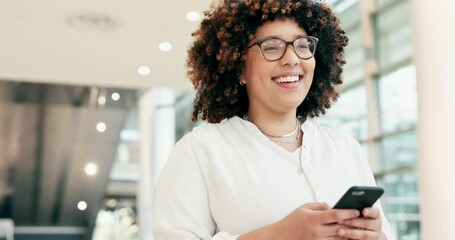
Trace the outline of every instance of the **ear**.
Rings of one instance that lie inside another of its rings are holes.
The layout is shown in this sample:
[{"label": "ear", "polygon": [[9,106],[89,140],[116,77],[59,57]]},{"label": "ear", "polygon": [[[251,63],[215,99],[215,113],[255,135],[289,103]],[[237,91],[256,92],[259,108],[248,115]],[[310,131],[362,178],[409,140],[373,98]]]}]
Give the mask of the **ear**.
[{"label": "ear", "polygon": [[243,72],[240,76],[239,81],[241,85],[245,85],[246,84],[246,80],[243,75]]}]

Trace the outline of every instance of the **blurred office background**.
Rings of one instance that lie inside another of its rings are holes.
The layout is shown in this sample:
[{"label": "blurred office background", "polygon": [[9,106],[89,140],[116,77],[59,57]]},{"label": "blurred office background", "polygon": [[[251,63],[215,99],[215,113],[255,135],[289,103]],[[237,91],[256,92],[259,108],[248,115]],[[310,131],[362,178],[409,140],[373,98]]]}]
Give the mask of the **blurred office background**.
[{"label": "blurred office background", "polygon": [[[185,75],[186,50],[191,42],[191,33],[197,26],[211,0],[171,1],[149,1],[139,0],[132,2],[92,1],[52,1],[0,0],[0,239],[63,239],[67,240],[92,239],[152,239],[151,232],[153,189],[161,169],[174,143],[197,124],[190,121],[194,94]],[[339,14],[350,41],[346,54],[347,61],[341,98],[327,114],[318,120],[321,124],[341,130],[355,138],[363,145],[379,185],[387,189],[382,204],[397,240],[422,240],[422,223],[434,227],[430,221],[422,221],[421,186],[422,178],[419,171],[419,135],[416,127],[420,110],[418,106],[418,81],[432,81],[419,78],[415,52],[416,24],[428,20],[416,14],[422,6],[412,8],[413,4],[425,5],[415,0],[332,0],[328,1]],[[438,48],[439,41],[424,44],[427,48]],[[431,29],[425,29],[428,35],[432,34]],[[428,55],[428,61],[435,60]]]}]

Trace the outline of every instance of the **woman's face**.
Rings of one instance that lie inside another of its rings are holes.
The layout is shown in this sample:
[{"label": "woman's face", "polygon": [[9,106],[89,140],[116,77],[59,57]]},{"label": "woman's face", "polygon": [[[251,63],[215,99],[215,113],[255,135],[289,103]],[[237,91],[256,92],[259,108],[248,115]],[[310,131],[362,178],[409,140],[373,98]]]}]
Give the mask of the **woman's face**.
[{"label": "woman's face", "polygon": [[[249,100],[249,105],[250,111],[266,111],[270,113],[285,113],[296,109],[304,100],[311,86],[315,67],[315,61],[314,57],[307,60],[302,59],[297,56],[292,46],[288,45],[285,54],[281,59],[274,61],[266,60],[263,56],[258,45],[255,45],[248,50],[242,75],[240,81],[246,84]],[[250,45],[259,40],[269,37],[277,37],[287,42],[291,42],[300,37],[307,36],[306,31],[300,27],[297,23],[289,19],[278,19],[274,21],[266,23],[257,29],[256,34],[256,38],[251,41]]]}]

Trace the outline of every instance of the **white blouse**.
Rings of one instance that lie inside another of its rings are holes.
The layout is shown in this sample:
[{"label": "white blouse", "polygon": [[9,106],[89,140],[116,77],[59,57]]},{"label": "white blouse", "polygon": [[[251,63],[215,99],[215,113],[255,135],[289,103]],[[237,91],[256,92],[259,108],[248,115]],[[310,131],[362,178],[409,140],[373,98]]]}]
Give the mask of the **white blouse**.
[{"label": "white blouse", "polygon": [[[367,161],[358,142],[308,120],[301,126],[305,138],[300,153],[291,153],[267,138],[254,124],[239,117],[234,117],[218,124],[209,124],[198,127],[178,141],[162,172],[155,192],[153,233],[156,240],[193,239],[235,239],[240,235],[254,230],[282,219],[298,207],[308,202],[323,201],[333,206],[349,187],[356,185],[376,185]],[[393,239],[390,233],[390,226],[383,215],[383,231],[389,240]]]}]

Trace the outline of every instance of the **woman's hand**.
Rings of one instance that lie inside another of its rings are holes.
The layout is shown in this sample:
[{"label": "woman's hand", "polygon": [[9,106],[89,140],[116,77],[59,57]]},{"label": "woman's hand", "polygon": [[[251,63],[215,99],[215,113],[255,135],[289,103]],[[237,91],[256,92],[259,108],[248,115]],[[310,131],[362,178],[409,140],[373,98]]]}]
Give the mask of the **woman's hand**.
[{"label": "woman's hand", "polygon": [[[353,229],[349,224],[342,225],[341,223],[361,224],[358,222],[354,222],[354,220],[359,219],[360,212],[357,210],[333,209],[328,204],[315,202],[305,204],[296,209],[284,218],[279,221],[245,234],[238,237],[238,240],[312,240],[340,240],[349,239],[348,235],[340,236],[340,231],[342,228],[345,234],[351,234]],[[366,216],[370,216],[368,212]],[[377,229],[374,225],[373,229]]]},{"label": "woman's hand", "polygon": [[344,237],[345,239],[364,240],[377,240],[384,239],[381,231],[382,225],[381,215],[379,209],[375,208],[365,208],[362,212],[364,217],[346,220],[337,223],[346,227],[339,228],[337,231],[338,236]]},{"label": "woman's hand", "polygon": [[360,212],[356,210],[349,210],[333,209],[325,203],[310,203],[303,205],[292,212],[287,217],[276,223],[275,229],[277,234],[275,239],[298,240],[314,240],[321,239],[340,240],[344,238],[337,235],[338,231],[342,226],[336,223],[339,222],[346,221],[350,219],[356,219],[360,214]]}]

